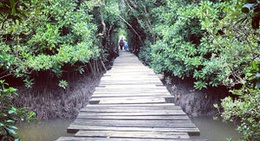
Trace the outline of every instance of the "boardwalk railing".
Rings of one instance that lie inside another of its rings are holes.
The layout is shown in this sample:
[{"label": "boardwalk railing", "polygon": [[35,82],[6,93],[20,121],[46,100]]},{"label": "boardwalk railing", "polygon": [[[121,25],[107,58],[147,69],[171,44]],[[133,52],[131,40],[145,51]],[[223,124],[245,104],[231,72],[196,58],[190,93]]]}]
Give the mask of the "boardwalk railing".
[{"label": "boardwalk railing", "polygon": [[[182,110],[179,106],[175,106],[173,102],[173,97],[167,90],[153,70],[145,66],[139,61],[137,57],[130,53],[121,51],[119,56],[115,61],[112,69],[110,70],[103,76],[99,85],[96,89],[90,100],[90,104],[81,110],[77,118],[67,129],[68,133],[74,133],[74,137],[61,137],[56,141],[167,141],[175,141],[183,140],[188,141],[197,139],[190,139],[190,135],[199,135],[200,131],[191,121],[187,115]],[[205,141],[202,139],[198,139],[196,140]]]}]

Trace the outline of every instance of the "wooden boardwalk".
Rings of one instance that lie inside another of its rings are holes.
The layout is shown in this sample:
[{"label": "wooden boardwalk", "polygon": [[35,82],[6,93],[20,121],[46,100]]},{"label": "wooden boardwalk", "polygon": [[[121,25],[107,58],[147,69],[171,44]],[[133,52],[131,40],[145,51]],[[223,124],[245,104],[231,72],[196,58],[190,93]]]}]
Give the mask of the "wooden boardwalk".
[{"label": "wooden boardwalk", "polygon": [[75,133],[74,137],[61,137],[56,141],[180,141],[189,141],[193,140],[206,141],[202,139],[190,139],[190,135],[199,135],[200,131],[191,121],[187,115],[182,110],[179,106],[175,106],[173,102],[173,97],[167,90],[153,70],[145,66],[139,61],[137,57],[130,53],[121,51],[119,56],[115,61],[112,69],[110,70],[103,76],[99,85],[96,89],[90,100],[90,104],[81,110],[77,118],[67,129],[68,133]]}]

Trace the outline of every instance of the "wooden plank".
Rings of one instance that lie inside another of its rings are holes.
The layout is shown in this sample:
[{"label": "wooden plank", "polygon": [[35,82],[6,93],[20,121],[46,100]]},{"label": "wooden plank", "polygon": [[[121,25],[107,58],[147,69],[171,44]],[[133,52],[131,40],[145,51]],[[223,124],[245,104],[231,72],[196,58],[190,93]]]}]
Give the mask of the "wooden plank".
[{"label": "wooden plank", "polygon": [[150,139],[189,139],[189,135],[187,133],[181,132],[176,133],[176,132],[144,132],[124,131],[80,131],[76,133],[75,136],[80,137],[96,137],[113,138],[132,138],[143,139],[141,138]]},{"label": "wooden plank", "polygon": [[[135,84],[137,85],[133,85],[129,86],[132,87],[136,89],[139,88],[146,89],[151,88],[153,90],[158,90],[158,91],[162,90],[166,90],[168,91],[166,87],[161,85],[151,84]],[[107,86],[103,86],[94,88],[97,90],[100,89],[114,89],[118,90],[122,89],[121,85],[109,86],[109,85]],[[124,86],[123,84],[122,86]]]},{"label": "wooden plank", "polygon": [[136,96],[141,95],[165,95],[163,94],[168,95],[172,95],[167,91],[149,91],[143,92],[139,90],[137,92],[136,90],[133,94],[133,91],[123,91],[125,92],[119,91],[106,91],[108,92],[104,91],[96,91],[92,94],[95,95],[108,95],[112,94],[110,95],[114,94],[116,95],[117,94],[125,94],[138,95]]},{"label": "wooden plank", "polygon": [[115,93],[170,93],[165,89],[166,90],[153,88],[152,87],[150,88],[139,88],[137,89],[128,87],[130,88],[127,89],[122,87],[116,88],[108,88],[106,90],[104,86],[104,88],[100,87],[97,88],[96,86],[96,92],[98,93],[102,92]]},{"label": "wooden plank", "polygon": [[169,105],[165,105],[151,106],[140,106],[138,107],[129,105],[128,107],[124,106],[125,107],[113,106],[106,106],[106,107],[98,105],[94,105],[92,106],[88,106],[81,109],[81,111],[92,110],[111,110],[109,109],[118,110],[133,110],[131,111],[138,110],[182,110],[180,106]]},{"label": "wooden plank", "polygon": [[165,100],[165,98],[153,98],[141,99],[137,98],[139,99],[133,98],[127,98],[123,99],[114,99],[116,100],[110,99],[104,99],[100,100],[100,102],[98,103],[103,104],[132,104],[147,103],[163,103],[167,102]]},{"label": "wooden plank", "polygon": [[84,108],[79,111],[83,112],[104,113],[138,113],[142,112],[143,113],[147,113],[158,112],[163,110],[165,112],[170,114],[171,113],[182,113],[184,112],[180,109],[154,109],[142,108],[144,109],[138,108],[134,108],[136,109],[130,108],[124,108],[126,109],[120,108],[113,108],[101,109],[95,108],[97,109],[91,108]]},{"label": "wooden plank", "polygon": [[116,81],[112,82],[114,81],[108,82],[103,82],[101,81],[99,85],[99,86],[102,85],[108,86],[113,85],[148,85],[148,87],[150,83],[152,87],[153,86],[157,86],[162,85],[162,83],[157,81],[149,81],[142,80],[138,81],[131,81],[133,82],[129,81],[124,81],[126,82],[122,81],[118,81],[114,82]]},{"label": "wooden plank", "polygon": [[168,103],[172,103],[174,102],[174,98],[172,97],[162,97],[164,98],[158,97],[158,98],[156,97],[152,98],[154,97],[150,97],[142,98],[142,100],[139,96],[138,98],[134,97],[133,98],[129,97],[130,98],[117,98],[113,99],[111,98],[95,99],[91,99],[89,102],[89,103],[94,104],[143,104],[141,103],[146,104],[155,104],[166,103],[164,102]]},{"label": "wooden plank", "polygon": [[122,93],[118,94],[110,93],[112,94],[106,93],[98,93],[100,94],[95,93],[90,97],[93,98],[108,98],[123,97],[157,97],[170,98],[174,98],[174,96],[166,93],[161,94],[155,93],[145,93],[147,94],[139,93]]},{"label": "wooden plank", "polygon": [[125,138],[100,138],[84,137],[60,137],[57,141],[209,141],[206,139],[141,139]]},{"label": "wooden plank", "polygon": [[133,113],[137,114],[138,113],[142,113],[148,115],[153,112],[160,114],[164,114],[165,112],[165,114],[170,113],[168,114],[174,115],[178,114],[179,115],[183,113],[185,113],[181,110],[163,110],[165,111],[157,110],[132,110],[116,109],[103,110],[93,109],[82,109],[81,112],[92,113]]},{"label": "wooden plank", "polygon": [[159,103],[155,104],[151,103],[152,104],[146,103],[148,104],[102,104],[94,105],[90,104],[86,106],[91,107],[96,106],[103,107],[101,106],[106,107],[138,107],[136,108],[141,107],[160,107],[169,106],[173,106],[176,104],[172,103]]},{"label": "wooden plank", "polygon": [[150,91],[143,92],[143,90],[127,90],[123,91],[122,89],[122,91],[110,90],[111,91],[107,90],[103,89],[105,90],[97,90],[97,91],[93,93],[93,95],[104,94],[128,94],[135,95],[136,93],[137,97],[139,93],[139,95],[144,94],[153,94],[157,95],[159,94],[163,94],[172,95],[167,91],[161,91],[153,90],[155,91],[150,90]]},{"label": "wooden plank", "polygon": [[148,96],[133,96],[135,95],[129,96],[125,95],[125,97],[122,93],[122,96],[112,97],[105,96],[97,98],[98,97],[93,97],[88,101],[104,101],[102,102],[106,101],[104,100],[112,102],[113,101],[119,101],[123,102],[124,101],[128,101],[130,102],[132,100],[144,101],[148,101],[150,99],[154,101],[157,99],[159,100],[163,99],[163,102],[165,102],[165,99],[168,98],[168,99],[170,98],[174,98],[174,96],[162,96],[164,95],[160,96],[152,96],[154,95]]},{"label": "wooden plank", "polygon": [[170,93],[165,89],[129,89],[127,90],[123,89],[119,90],[121,89],[106,89],[99,87],[97,88],[96,86],[96,91],[93,93]]},{"label": "wooden plank", "polygon": [[[136,87],[132,86],[131,85],[132,89],[127,89],[127,91],[132,92],[144,92],[142,91],[151,92],[170,92],[164,87],[162,87],[154,85],[153,87],[149,86],[151,87],[142,87],[140,86]],[[104,87],[96,87],[95,90],[99,92],[102,91],[100,92],[105,91],[103,92],[108,91],[108,92],[111,91],[116,92],[114,91],[121,92],[125,92],[126,90],[126,88],[124,87],[119,86],[115,87],[106,87],[102,86]],[[128,88],[130,88],[129,86]]]},{"label": "wooden plank", "polygon": [[83,113],[79,114],[77,118],[79,119],[83,119],[90,120],[88,119],[104,120],[189,120],[189,117],[184,115],[180,116],[167,116],[169,115],[165,116],[111,116],[103,115],[101,116],[97,115],[81,114]]},{"label": "wooden plank", "polygon": [[157,77],[145,77],[147,76],[143,77],[133,77],[129,75],[125,76],[119,76],[107,77],[103,77],[101,80],[101,82],[108,82],[115,81],[113,82],[122,81],[154,81],[162,83]]},{"label": "wooden plank", "polygon": [[[105,85],[105,84],[100,83],[99,86],[106,87],[106,88],[115,87],[127,86],[127,83],[129,83],[130,87],[134,87],[137,88],[142,87],[146,88],[147,87],[151,87],[159,89],[164,88],[166,89],[166,87],[161,85],[161,83],[155,82],[147,82],[141,81],[137,82],[138,81],[134,82],[124,82],[126,83],[122,82],[117,82],[113,84],[113,82],[111,82],[112,84]],[[141,83],[142,82],[144,83]]]},{"label": "wooden plank", "polygon": [[128,72],[130,73],[122,72],[108,72],[104,75],[117,76],[123,76],[127,75],[136,76],[140,75],[147,76],[154,76],[155,74],[151,72],[145,72],[139,71],[141,72]]},{"label": "wooden plank", "polygon": [[83,125],[100,126],[119,127],[158,127],[177,128],[196,128],[196,127],[192,122],[187,120],[188,121],[183,122],[183,120],[178,121],[176,120],[171,121],[153,120],[87,120],[77,119],[71,124],[74,125]]},{"label": "wooden plank", "polygon": [[158,110],[156,111],[151,112],[153,113],[149,112],[143,112],[143,114],[140,110],[140,112],[127,112],[115,113],[117,112],[111,113],[86,113],[88,112],[83,113],[83,112],[79,114],[98,115],[96,116],[100,115],[99,116],[105,115],[110,116],[117,116],[115,115],[122,116],[157,116],[155,115],[160,116],[167,116],[167,115],[171,116],[186,115],[183,111],[175,112],[177,111],[172,112],[168,111],[169,112],[161,111]]},{"label": "wooden plank", "polygon": [[112,74],[116,75],[121,73],[130,74],[151,74],[155,75],[155,74],[153,71],[149,70],[113,70],[113,69],[109,71],[105,74]]},{"label": "wooden plank", "polygon": [[98,131],[142,131],[157,132],[155,131],[164,132],[186,132],[190,135],[199,135],[200,131],[197,127],[193,128],[189,127],[190,128],[173,128],[159,127],[161,128],[155,127],[119,127],[121,128],[117,127],[102,126],[98,126],[80,125],[75,125],[71,124],[67,129],[69,133],[75,133],[79,131],[80,130]]},{"label": "wooden plank", "polygon": [[[158,76],[153,76],[155,77],[149,76],[151,77],[144,76],[140,76],[139,74],[139,77],[137,76],[126,75],[125,77],[124,75],[124,78],[128,78],[124,81],[139,80],[152,80],[161,82],[158,78]],[[103,77],[102,76],[101,81],[115,81],[122,80],[122,76],[118,75],[119,76],[107,77]]]},{"label": "wooden plank", "polygon": [[153,75],[144,75],[146,74],[142,75],[130,75],[131,73],[129,74],[128,72],[128,75],[122,74],[115,74],[117,75],[112,74],[108,75],[110,74],[104,74],[102,78],[101,79],[101,80],[118,79],[122,77],[123,75],[125,78],[129,78],[130,80],[133,79],[139,79],[137,78],[142,79],[158,79],[159,77],[157,74]]}]

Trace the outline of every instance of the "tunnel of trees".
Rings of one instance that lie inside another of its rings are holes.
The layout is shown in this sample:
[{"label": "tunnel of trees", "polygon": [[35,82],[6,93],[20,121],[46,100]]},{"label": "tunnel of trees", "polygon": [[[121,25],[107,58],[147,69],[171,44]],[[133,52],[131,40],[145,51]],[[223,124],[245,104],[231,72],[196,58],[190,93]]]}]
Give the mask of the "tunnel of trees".
[{"label": "tunnel of trees", "polygon": [[[99,73],[106,69],[118,55],[118,41],[121,36],[125,36],[129,43],[130,51],[135,54],[146,64],[153,68],[157,73],[161,73],[167,76],[176,76],[182,78],[191,78],[195,80],[194,87],[201,90],[210,87],[226,86],[234,96],[223,99],[221,105],[214,105],[221,111],[221,115],[225,120],[238,121],[238,131],[243,134],[243,140],[260,140],[260,103],[260,69],[259,28],[259,11],[258,1],[232,0],[141,0],[0,0],[0,77],[1,81],[0,96],[0,139],[6,137],[15,138],[15,123],[23,118],[33,118],[34,112],[26,113],[24,108],[15,108],[10,100],[16,96],[15,89],[7,85],[15,82],[29,88],[40,82],[49,83],[55,83],[60,87],[66,89],[68,85],[69,73]],[[246,13],[241,12],[242,6],[247,2],[254,4],[253,10]]]}]

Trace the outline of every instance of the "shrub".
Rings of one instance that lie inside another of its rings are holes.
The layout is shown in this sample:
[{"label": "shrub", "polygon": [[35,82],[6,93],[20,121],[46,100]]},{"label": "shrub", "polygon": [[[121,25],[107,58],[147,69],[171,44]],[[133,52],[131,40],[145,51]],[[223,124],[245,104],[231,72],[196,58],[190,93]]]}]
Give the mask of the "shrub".
[{"label": "shrub", "polygon": [[12,101],[13,98],[19,96],[15,93],[16,91],[17,90],[11,87],[5,87],[9,85],[2,80],[0,80],[0,114],[0,140],[10,141],[14,140],[18,140],[17,131],[16,133],[17,128],[16,126],[17,122],[27,120],[32,120],[35,113],[33,112],[29,112],[25,109],[27,108],[17,108],[13,106]]}]

